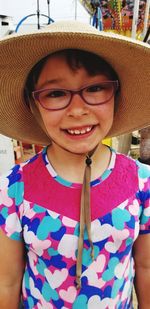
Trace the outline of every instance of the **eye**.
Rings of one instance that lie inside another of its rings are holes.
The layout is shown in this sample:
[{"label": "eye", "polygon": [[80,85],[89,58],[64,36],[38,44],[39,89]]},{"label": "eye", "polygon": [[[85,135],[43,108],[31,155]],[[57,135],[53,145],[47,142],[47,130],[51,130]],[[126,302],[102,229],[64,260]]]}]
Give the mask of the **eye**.
[{"label": "eye", "polygon": [[45,97],[52,98],[56,98],[66,96],[66,95],[65,91],[61,90],[49,90],[45,92]]},{"label": "eye", "polygon": [[97,85],[92,85],[88,87],[87,87],[86,91],[89,92],[99,92],[105,89],[105,86],[101,84],[95,84]]}]

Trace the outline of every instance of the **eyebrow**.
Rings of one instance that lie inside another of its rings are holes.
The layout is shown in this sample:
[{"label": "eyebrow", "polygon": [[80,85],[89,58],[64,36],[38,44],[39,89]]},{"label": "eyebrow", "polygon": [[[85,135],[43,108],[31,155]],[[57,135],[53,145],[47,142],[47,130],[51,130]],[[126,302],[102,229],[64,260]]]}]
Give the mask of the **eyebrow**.
[{"label": "eyebrow", "polygon": [[41,84],[39,84],[41,85],[37,87],[40,88],[40,89],[47,85],[50,85],[64,81],[64,79],[60,78],[56,79],[47,80]]}]

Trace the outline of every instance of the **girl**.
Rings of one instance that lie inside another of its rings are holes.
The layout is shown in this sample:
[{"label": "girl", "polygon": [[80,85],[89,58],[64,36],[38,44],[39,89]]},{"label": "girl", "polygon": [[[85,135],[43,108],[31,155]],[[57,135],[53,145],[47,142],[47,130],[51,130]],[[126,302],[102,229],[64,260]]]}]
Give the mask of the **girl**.
[{"label": "girl", "polygon": [[1,82],[1,132],[16,139],[45,145],[44,150],[25,163],[13,167],[11,171],[1,177],[0,186],[1,190],[0,201],[0,308],[17,309],[22,295],[24,308],[48,309],[57,308],[86,308],[93,309],[98,308],[125,309],[132,308],[132,290],[134,281],[140,309],[150,309],[150,297],[148,291],[150,283],[150,169],[137,161],[116,152],[102,143],[104,137],[122,134],[150,124],[149,91],[149,72],[148,59],[150,51],[148,46],[138,42],[98,31],[93,27],[75,22],[58,22],[37,33],[14,36],[1,40],[0,45],[2,75]]}]

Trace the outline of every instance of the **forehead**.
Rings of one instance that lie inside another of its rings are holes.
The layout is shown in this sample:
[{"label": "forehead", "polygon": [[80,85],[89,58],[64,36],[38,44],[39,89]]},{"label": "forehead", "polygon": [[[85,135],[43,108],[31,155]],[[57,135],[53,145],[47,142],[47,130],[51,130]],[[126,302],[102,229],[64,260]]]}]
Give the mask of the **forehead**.
[{"label": "forehead", "polygon": [[43,74],[53,75],[60,74],[64,74],[63,70],[66,70],[66,73],[71,72],[72,75],[76,75],[78,73],[82,71],[86,72],[88,75],[93,76],[97,75],[102,74],[106,75],[110,79],[112,75],[112,70],[108,63],[105,62],[105,60],[91,53],[79,50],[65,50],[53,54],[48,56],[47,56],[45,60],[41,66],[39,79]]},{"label": "forehead", "polygon": [[61,54],[51,54],[53,55],[49,55],[46,60],[44,64],[43,65],[41,72],[44,70],[47,70],[47,68],[51,68],[55,67],[55,69],[59,69],[60,67],[60,69],[67,66],[70,67],[67,61],[67,59],[65,55]]},{"label": "forehead", "polygon": [[44,82],[48,80],[53,84],[56,82],[59,82],[67,80],[69,78],[75,77],[83,73],[83,72],[87,74],[86,70],[82,67],[75,70],[71,68],[67,62],[66,57],[63,55],[52,55],[48,57],[40,72],[37,84],[37,87],[40,83],[40,85]]},{"label": "forehead", "polygon": [[101,71],[103,72],[105,71],[109,71],[113,70],[111,66],[102,58],[95,54],[82,50],[71,49],[67,49],[65,50],[59,51],[48,56],[47,56],[43,66],[48,62],[50,63],[52,62],[57,63],[62,62],[68,65],[71,70],[75,71],[82,67],[90,73],[91,75]]}]

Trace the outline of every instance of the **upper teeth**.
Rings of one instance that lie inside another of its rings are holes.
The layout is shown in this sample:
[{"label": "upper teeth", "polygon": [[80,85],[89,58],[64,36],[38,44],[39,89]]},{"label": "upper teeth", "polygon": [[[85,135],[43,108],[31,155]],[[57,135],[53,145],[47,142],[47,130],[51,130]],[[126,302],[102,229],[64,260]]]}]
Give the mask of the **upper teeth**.
[{"label": "upper teeth", "polygon": [[84,134],[91,131],[92,127],[88,127],[80,130],[78,129],[72,130],[74,129],[68,129],[68,131],[70,134],[74,134],[79,135],[80,134]]}]

